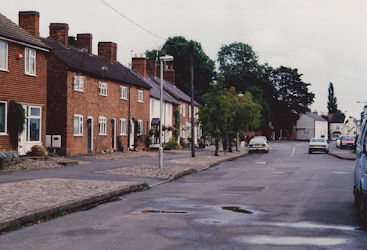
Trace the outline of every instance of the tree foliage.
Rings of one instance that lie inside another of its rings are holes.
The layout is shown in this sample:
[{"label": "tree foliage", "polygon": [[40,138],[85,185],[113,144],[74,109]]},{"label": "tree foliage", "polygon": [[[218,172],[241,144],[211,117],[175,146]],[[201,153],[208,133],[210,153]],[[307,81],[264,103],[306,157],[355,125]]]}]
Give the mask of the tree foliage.
[{"label": "tree foliage", "polygon": [[308,83],[304,83],[301,79],[302,74],[299,74],[297,69],[290,68],[281,66],[275,70],[271,73],[271,78],[274,89],[274,97],[272,103],[271,102],[274,118],[276,117],[275,121],[275,125],[281,128],[290,128],[298,119],[300,115],[308,110],[309,105],[313,103],[314,97],[313,93],[309,92],[308,87],[311,85]]},{"label": "tree foliage", "polygon": [[329,83],[328,92],[328,101],[327,105],[328,113],[331,114],[335,113],[339,113],[342,112],[338,109],[337,104],[337,98],[335,96],[334,91],[334,87],[332,82]]},{"label": "tree foliage", "polygon": [[213,84],[208,93],[204,95],[205,104],[200,108],[199,115],[199,119],[203,126],[204,134],[212,136],[216,142],[216,148],[215,155],[218,155],[219,142],[222,137],[227,136],[233,138],[236,133],[246,129],[258,127],[261,115],[261,106],[253,101],[250,91],[242,95],[237,94],[234,87],[228,89],[218,85]]},{"label": "tree foliage", "polygon": [[194,75],[194,86],[195,90],[194,94],[196,99],[199,101],[203,101],[202,96],[208,91],[210,83],[213,80],[215,72],[214,70],[215,66],[214,61],[209,58],[202,49],[201,43],[194,41],[188,41],[182,36],[175,36],[167,39],[161,50],[157,51],[157,50],[146,51],[147,59],[153,60],[157,60],[160,56],[168,54],[174,56],[173,66],[175,70],[176,86],[187,94],[191,96],[190,87],[190,70],[189,66],[190,60],[189,46],[191,42],[193,43],[193,53]]}]

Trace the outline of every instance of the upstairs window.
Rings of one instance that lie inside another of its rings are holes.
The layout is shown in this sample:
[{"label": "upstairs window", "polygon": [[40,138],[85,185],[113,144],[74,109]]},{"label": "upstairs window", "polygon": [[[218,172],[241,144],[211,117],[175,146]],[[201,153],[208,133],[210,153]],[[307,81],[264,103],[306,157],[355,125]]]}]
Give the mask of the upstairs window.
[{"label": "upstairs window", "polygon": [[0,135],[2,134],[6,134],[7,132],[7,103],[5,102],[0,102]]},{"label": "upstairs window", "polygon": [[31,75],[34,76],[36,75],[36,50],[34,49],[29,48],[25,48],[25,74]]},{"label": "upstairs window", "polygon": [[107,96],[107,93],[108,87],[107,83],[101,82],[99,84],[99,95],[103,96]]},{"label": "upstairs window", "polygon": [[107,129],[106,124],[107,126],[107,121],[106,117],[102,117],[104,116],[100,117],[99,118],[99,135],[107,135]]},{"label": "upstairs window", "polygon": [[84,76],[82,76],[76,75],[74,78],[74,90],[77,91],[83,92],[84,90]]},{"label": "upstairs window", "polygon": [[123,86],[121,86],[120,89],[120,99],[128,100],[127,99],[127,87]]},{"label": "upstairs window", "polygon": [[143,97],[143,91],[142,90],[138,90],[138,102],[143,103],[144,102]]},{"label": "upstairs window", "polygon": [[8,69],[8,43],[0,40],[0,70],[4,70],[7,71]]},{"label": "upstairs window", "polygon": [[82,136],[83,134],[83,116],[81,115],[74,115],[74,136]]}]

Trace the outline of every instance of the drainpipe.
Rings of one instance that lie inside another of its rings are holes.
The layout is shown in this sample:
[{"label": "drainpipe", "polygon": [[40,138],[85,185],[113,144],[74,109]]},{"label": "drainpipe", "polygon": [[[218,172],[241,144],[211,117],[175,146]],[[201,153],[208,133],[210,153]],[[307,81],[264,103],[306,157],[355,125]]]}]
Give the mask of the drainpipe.
[{"label": "drainpipe", "polygon": [[131,84],[129,84],[129,95],[128,99],[129,97],[128,113],[128,125],[127,123],[128,129],[128,142],[127,149],[131,150],[130,149],[130,139],[131,127],[130,123],[131,125]]}]

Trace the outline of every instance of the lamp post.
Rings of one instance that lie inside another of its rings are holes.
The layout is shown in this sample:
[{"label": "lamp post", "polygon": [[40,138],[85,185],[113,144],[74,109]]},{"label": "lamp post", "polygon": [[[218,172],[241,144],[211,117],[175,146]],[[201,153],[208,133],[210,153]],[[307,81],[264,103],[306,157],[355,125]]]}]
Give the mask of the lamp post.
[{"label": "lamp post", "polygon": [[160,57],[160,112],[159,131],[159,139],[160,137],[159,144],[159,163],[158,161],[159,168],[163,167],[163,157],[162,138],[162,119],[163,101],[163,64],[164,62],[173,61],[174,57],[169,55],[165,55]]}]

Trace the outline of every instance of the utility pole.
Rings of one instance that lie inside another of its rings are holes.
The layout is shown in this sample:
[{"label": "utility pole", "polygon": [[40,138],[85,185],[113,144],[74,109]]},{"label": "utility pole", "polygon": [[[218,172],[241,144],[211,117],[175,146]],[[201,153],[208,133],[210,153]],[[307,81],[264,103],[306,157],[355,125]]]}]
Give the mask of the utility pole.
[{"label": "utility pole", "polygon": [[194,50],[193,46],[193,42],[191,41],[189,45],[190,61],[190,75],[191,95],[191,151],[192,157],[195,157],[195,125],[194,116],[195,118],[194,109],[194,78],[193,59],[193,50]]}]

